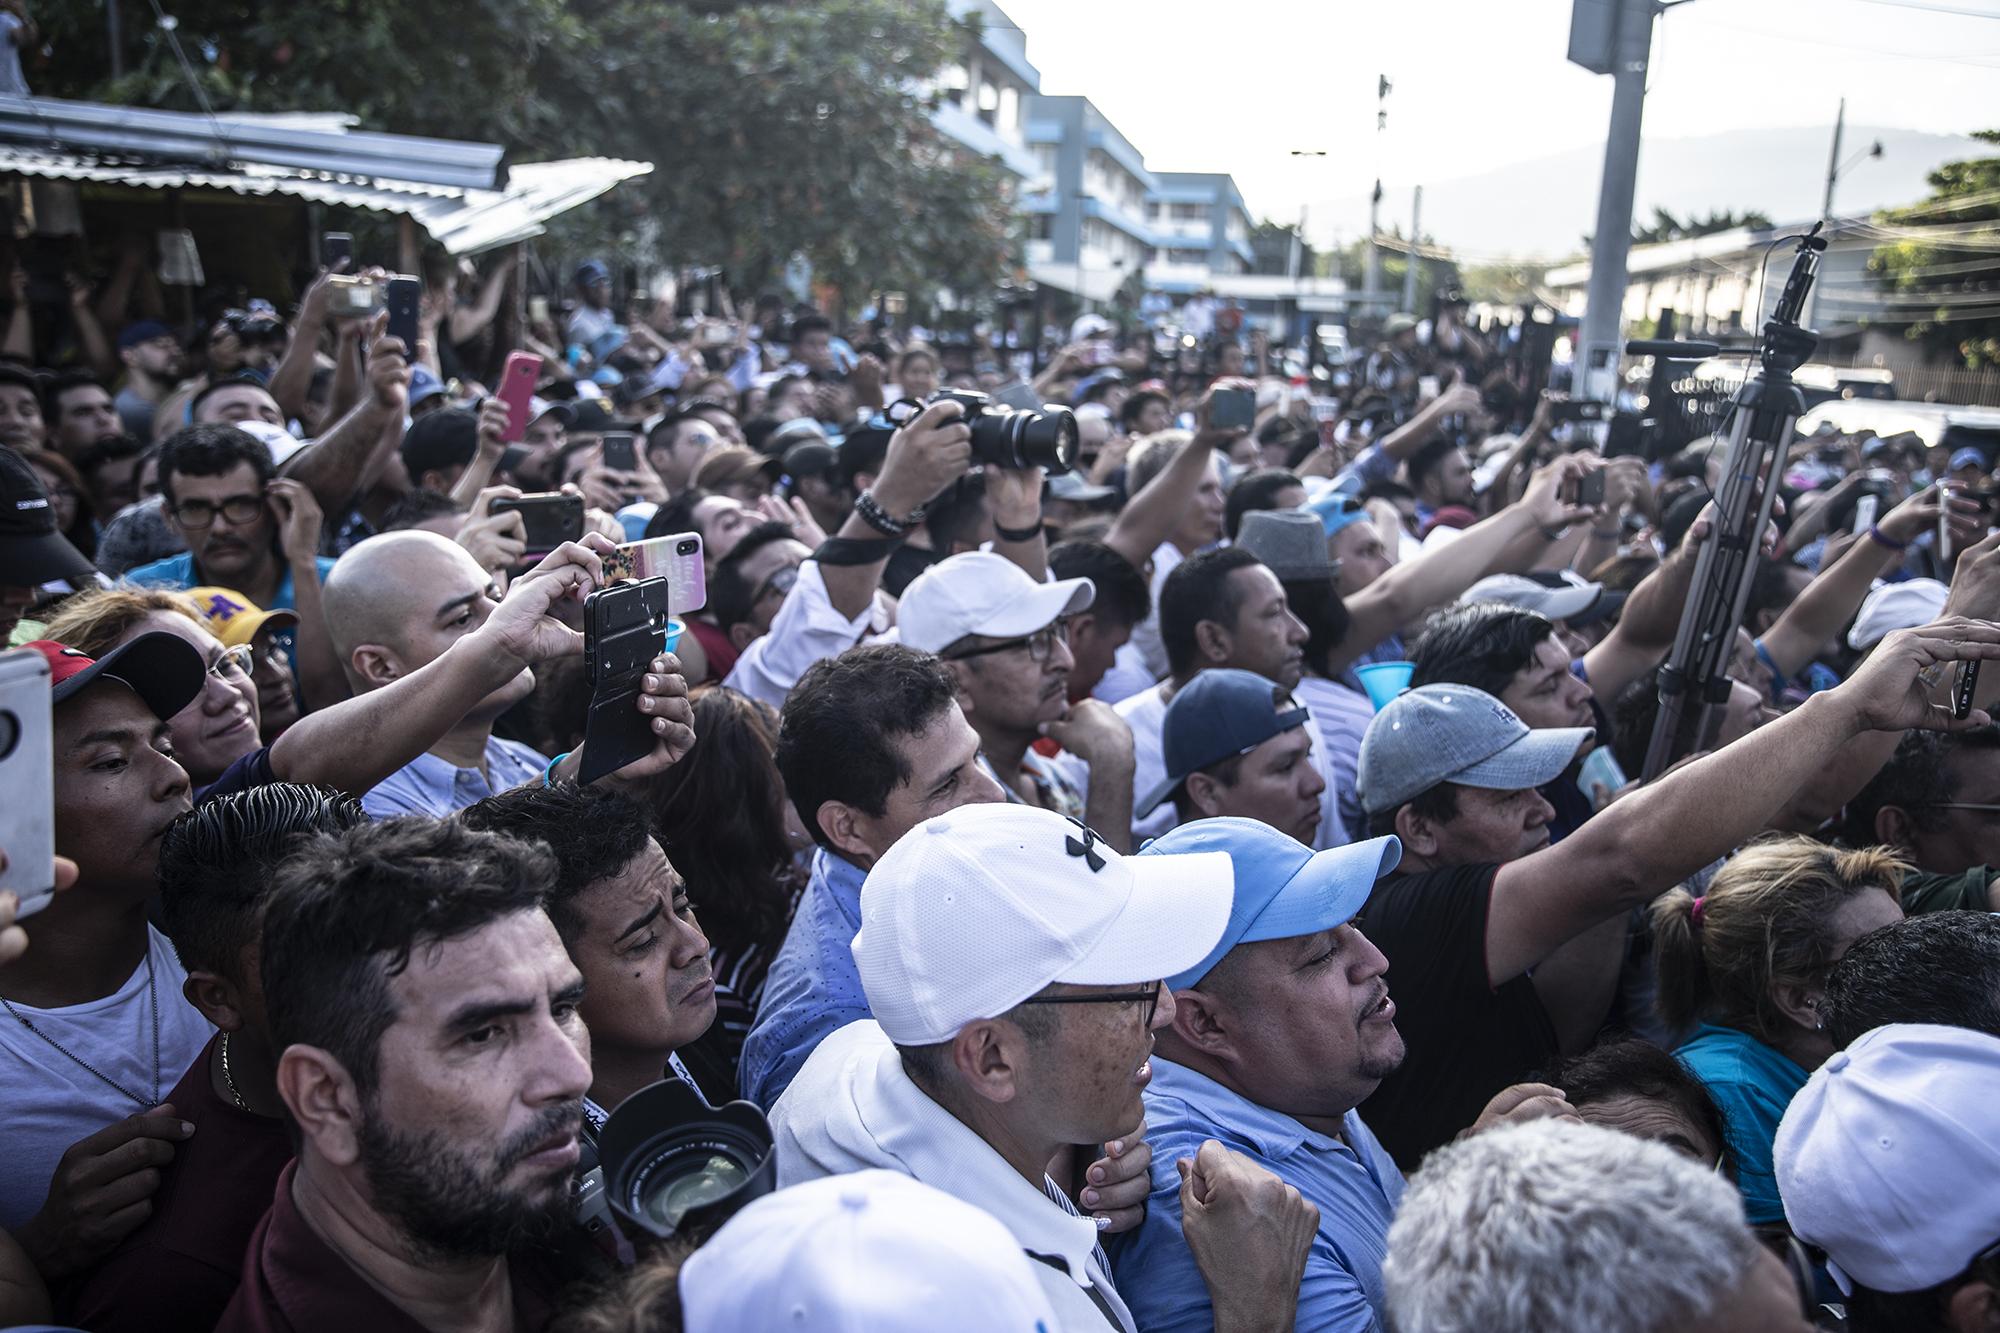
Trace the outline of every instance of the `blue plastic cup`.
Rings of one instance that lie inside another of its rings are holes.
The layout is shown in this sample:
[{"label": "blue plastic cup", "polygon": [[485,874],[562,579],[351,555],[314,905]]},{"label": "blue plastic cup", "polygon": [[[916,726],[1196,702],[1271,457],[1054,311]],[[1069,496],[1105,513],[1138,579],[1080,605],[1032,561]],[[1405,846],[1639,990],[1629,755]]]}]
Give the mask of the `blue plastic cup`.
[{"label": "blue plastic cup", "polygon": [[675,652],[678,641],[684,632],[684,623],[677,618],[669,617],[666,624],[663,652]]},{"label": "blue plastic cup", "polygon": [[1377,713],[1408,687],[1415,665],[1409,661],[1385,661],[1357,667],[1357,674]]}]

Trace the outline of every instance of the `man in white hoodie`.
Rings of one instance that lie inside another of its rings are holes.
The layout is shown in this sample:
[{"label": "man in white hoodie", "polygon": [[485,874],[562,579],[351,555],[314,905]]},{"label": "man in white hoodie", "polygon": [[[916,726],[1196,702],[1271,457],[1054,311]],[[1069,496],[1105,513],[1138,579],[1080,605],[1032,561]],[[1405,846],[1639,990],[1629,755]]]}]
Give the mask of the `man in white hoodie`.
[{"label": "man in white hoodie", "polygon": [[[819,1045],[771,1111],[781,1185],[875,1167],[903,1172],[987,1210],[1031,1257],[1064,1329],[1136,1329],[1097,1242],[1097,1230],[1049,1174],[1071,1145],[1101,1143],[1139,1121],[1155,1029],[1172,1020],[1173,1001],[1160,980],[1200,961],[1221,937],[1233,897],[1233,869],[1224,853],[1122,858],[1087,827],[1043,809],[992,804],[963,807],[919,824],[881,858],[866,879],[853,951],[873,1017],[844,1027]],[[1240,1311],[1290,1327],[1304,1249],[1287,1229],[1309,1207],[1277,1190],[1276,1206],[1239,1211],[1240,1233],[1215,1251],[1229,1257],[1206,1274],[1220,1315]]]}]

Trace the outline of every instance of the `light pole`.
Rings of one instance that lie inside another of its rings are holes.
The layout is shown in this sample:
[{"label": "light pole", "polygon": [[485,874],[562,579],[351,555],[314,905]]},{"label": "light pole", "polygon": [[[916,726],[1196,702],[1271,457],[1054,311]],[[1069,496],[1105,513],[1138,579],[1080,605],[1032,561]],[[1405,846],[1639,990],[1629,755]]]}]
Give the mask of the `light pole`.
[{"label": "light pole", "polygon": [[1833,211],[1835,188],[1840,175],[1865,158],[1881,158],[1884,154],[1884,147],[1880,139],[1843,162],[1840,159],[1844,130],[1845,99],[1841,98],[1839,103],[1830,152],[1822,206],[1822,217],[1831,225],[1834,216]]}]

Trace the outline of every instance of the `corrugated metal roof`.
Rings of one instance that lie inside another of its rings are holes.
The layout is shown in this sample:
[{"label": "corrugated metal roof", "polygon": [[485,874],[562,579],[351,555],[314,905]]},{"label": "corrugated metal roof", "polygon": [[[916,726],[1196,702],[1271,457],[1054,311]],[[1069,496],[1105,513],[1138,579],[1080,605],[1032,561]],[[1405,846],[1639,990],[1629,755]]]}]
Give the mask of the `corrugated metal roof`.
[{"label": "corrugated metal roof", "polygon": [[374,177],[366,178],[255,165],[209,168],[126,165],[73,154],[0,144],[0,173],[149,189],[212,188],[252,197],[277,195],[411,217],[453,254],[469,254],[541,235],[547,220],[597,197],[621,182],[653,171],[651,163],[599,158],[585,158],[515,166],[505,190],[476,190]]}]

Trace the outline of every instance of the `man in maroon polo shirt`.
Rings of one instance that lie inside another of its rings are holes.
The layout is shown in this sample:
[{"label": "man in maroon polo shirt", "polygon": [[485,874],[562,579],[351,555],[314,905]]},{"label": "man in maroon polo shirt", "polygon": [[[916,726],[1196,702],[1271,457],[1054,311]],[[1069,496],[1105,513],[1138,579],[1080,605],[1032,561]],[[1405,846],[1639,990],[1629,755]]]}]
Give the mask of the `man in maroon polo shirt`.
[{"label": "man in maroon polo shirt", "polygon": [[251,1238],[241,1284],[217,1333],[400,1333],[461,1328],[532,1333],[550,1314],[545,1295],[509,1253],[564,1227],[590,1071],[588,1036],[577,1010],[584,986],[540,900],[556,869],[546,849],[451,823],[412,816],[309,839],[279,868],[265,915],[260,970],[277,1063],[275,1085],[300,1140],[297,1159],[279,1178],[272,1207]]},{"label": "man in maroon polo shirt", "polygon": [[277,782],[218,797],[176,820],[162,840],[158,876],[167,933],[188,976],[183,994],[218,1031],[168,1098],[198,1132],[161,1171],[151,1215],[86,1278],[68,1318],[92,1333],[208,1333],[227,1307],[242,1278],[244,1252],[294,1151],[274,1081],[275,1062],[258,971],[258,923],[273,872],[293,845],[310,834],[338,832],[367,821],[359,804],[323,789]]}]

